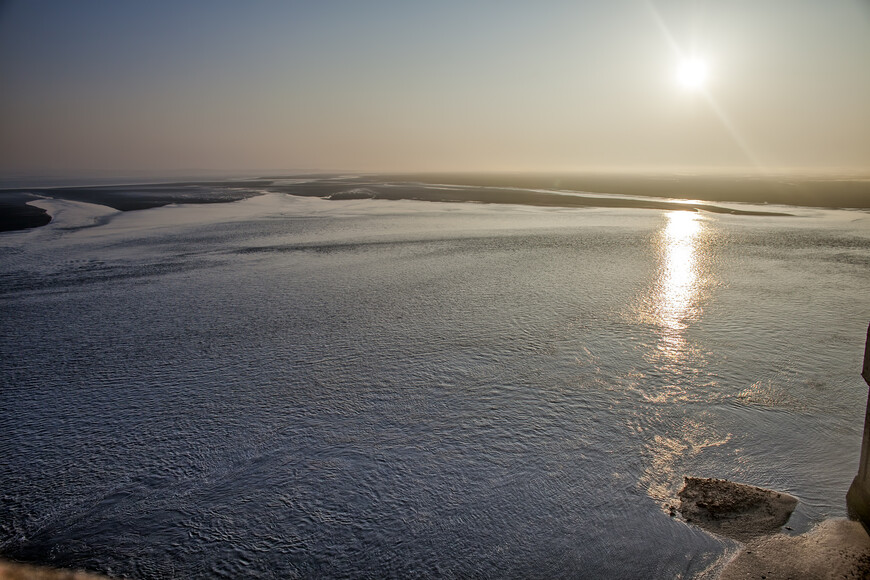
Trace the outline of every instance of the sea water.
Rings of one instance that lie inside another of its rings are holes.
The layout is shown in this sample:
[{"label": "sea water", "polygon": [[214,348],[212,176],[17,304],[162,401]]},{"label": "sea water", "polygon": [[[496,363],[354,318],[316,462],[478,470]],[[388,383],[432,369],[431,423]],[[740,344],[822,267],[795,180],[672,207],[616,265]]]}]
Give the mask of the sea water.
[{"label": "sea water", "polygon": [[856,471],[868,388],[859,376],[870,307],[870,214],[786,208],[794,217],[754,217],[658,210],[549,209],[415,202],[329,201],[271,194],[235,203],[119,213],[74,202],[42,202],[57,219],[44,229],[0,234],[0,556],[133,578],[481,577],[486,578],[686,578],[711,573],[737,546],[669,515],[685,475],[725,478],[792,493],[801,500],[786,533],[800,533],[825,518],[845,516],[845,493]]}]

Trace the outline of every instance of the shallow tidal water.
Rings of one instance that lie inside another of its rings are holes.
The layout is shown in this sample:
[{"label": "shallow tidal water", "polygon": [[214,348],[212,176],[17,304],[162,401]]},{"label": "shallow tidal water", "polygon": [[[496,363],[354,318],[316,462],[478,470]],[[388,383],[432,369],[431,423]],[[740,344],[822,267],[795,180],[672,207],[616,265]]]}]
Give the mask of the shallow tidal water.
[{"label": "shallow tidal water", "polygon": [[384,201],[330,201],[271,194],[234,203],[119,213],[73,202],[50,202],[56,220],[42,229],[0,234],[0,556],[133,578],[355,578],[359,577],[536,578],[688,578],[711,573],[736,546],[668,516],[684,475],[726,478],[791,493],[801,500],[789,526],[798,534],[826,518],[845,516],[845,492],[856,472],[868,389],[859,375],[870,308],[870,213],[787,208],[795,217],[754,217],[658,210],[555,209]]}]

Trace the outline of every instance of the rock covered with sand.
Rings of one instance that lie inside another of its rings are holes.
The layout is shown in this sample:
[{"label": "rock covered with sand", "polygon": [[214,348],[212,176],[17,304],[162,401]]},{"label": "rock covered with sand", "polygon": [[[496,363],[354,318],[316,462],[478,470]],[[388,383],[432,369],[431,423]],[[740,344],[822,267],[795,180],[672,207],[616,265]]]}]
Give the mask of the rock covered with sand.
[{"label": "rock covered with sand", "polygon": [[726,480],[686,477],[684,487],[679,493],[680,502],[679,511],[686,521],[713,533],[745,542],[756,537],[777,532],[788,520],[798,502],[796,498],[788,494]]}]

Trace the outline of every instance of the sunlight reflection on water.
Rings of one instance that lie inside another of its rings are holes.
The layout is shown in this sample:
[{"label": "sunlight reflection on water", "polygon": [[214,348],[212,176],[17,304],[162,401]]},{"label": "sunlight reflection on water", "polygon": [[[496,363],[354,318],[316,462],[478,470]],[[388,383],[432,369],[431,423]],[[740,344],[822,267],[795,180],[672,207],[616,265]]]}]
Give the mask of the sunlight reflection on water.
[{"label": "sunlight reflection on water", "polygon": [[[657,342],[650,352],[648,359],[656,368],[658,373],[665,373],[675,378],[684,377],[689,381],[676,380],[644,394],[645,400],[656,405],[666,405],[691,399],[695,390],[690,377],[699,375],[704,359],[703,354],[690,344],[685,335],[690,324],[699,320],[703,312],[702,305],[706,298],[705,288],[716,275],[709,270],[710,255],[705,242],[711,234],[711,225],[700,213],[686,211],[674,211],[665,214],[666,221],[656,240],[658,259],[656,279],[645,302],[642,318],[657,328]],[[648,496],[666,504],[677,502],[676,493],[681,482],[681,466],[707,449],[727,444],[732,438],[731,432],[722,432],[708,426],[705,421],[686,420],[673,425],[673,436],[656,435],[647,445],[650,460],[640,480]]]},{"label": "sunlight reflection on water", "polygon": [[696,319],[700,313],[699,243],[704,231],[704,223],[699,213],[683,211],[674,211],[666,214],[667,223],[661,235],[660,242],[661,263],[659,280],[653,296],[654,322],[662,328],[659,349],[662,354],[672,360],[679,360],[685,351],[685,341],[683,335],[688,320]]}]

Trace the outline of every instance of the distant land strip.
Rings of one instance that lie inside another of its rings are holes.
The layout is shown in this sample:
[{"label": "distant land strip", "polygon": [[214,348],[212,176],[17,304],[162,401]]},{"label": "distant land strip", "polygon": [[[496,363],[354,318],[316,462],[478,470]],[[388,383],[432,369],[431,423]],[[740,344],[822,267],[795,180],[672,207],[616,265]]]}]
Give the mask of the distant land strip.
[{"label": "distant land strip", "polygon": [[687,174],[599,173],[568,174],[503,173],[420,173],[416,174],[382,174],[369,179],[452,185],[554,190],[707,201],[789,205],[809,207],[870,209],[870,175],[817,176],[793,175]]},{"label": "distant land strip", "polygon": [[784,179],[741,177],[609,175],[440,174],[333,175],[321,174],[274,176],[251,179],[94,186],[18,188],[0,190],[0,231],[34,228],[49,223],[51,218],[45,211],[26,203],[41,198],[61,199],[104,205],[122,211],[145,209],[176,203],[218,203],[236,201],[271,192],[336,200],[361,199],[414,200],[437,202],[462,202],[572,208],[591,207],[702,211],[752,216],[788,216],[785,212],[723,207],[707,202],[728,202],[834,208],[870,208],[870,179]]},{"label": "distant land strip", "polygon": [[417,182],[384,182],[361,178],[314,181],[307,183],[273,186],[268,189],[294,195],[317,197],[335,200],[356,199],[414,200],[436,202],[471,202],[491,204],[507,204],[531,206],[572,208],[587,207],[629,208],[674,210],[699,210],[740,215],[754,215],[781,216],[792,215],[788,213],[747,210],[740,210],[699,203],[597,196],[514,188],[510,187],[474,186],[439,187],[434,184]]}]

